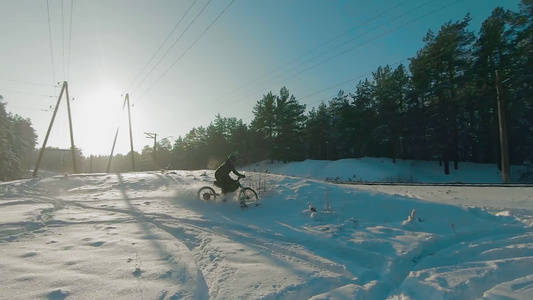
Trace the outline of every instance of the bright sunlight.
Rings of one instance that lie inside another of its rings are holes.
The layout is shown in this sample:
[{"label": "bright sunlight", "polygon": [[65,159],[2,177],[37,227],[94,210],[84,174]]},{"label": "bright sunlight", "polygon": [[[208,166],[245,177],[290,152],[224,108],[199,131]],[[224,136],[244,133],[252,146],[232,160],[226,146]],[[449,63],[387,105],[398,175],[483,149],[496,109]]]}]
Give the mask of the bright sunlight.
[{"label": "bright sunlight", "polygon": [[76,120],[74,128],[76,139],[76,147],[83,149],[84,155],[99,154],[108,154],[111,150],[116,129],[120,124],[122,132],[126,126],[127,114],[126,109],[122,109],[125,95],[122,95],[118,89],[110,85],[104,85],[90,91],[86,94],[73,101],[72,109]]}]

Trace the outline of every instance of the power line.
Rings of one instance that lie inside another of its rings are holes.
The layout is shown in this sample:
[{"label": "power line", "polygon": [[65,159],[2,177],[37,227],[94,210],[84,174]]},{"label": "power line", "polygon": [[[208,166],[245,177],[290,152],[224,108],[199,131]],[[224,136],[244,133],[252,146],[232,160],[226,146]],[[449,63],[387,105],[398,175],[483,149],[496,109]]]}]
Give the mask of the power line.
[{"label": "power line", "polygon": [[[339,45],[316,56],[311,58],[304,62],[274,77],[267,81],[257,85],[248,91],[248,94],[243,95],[241,99],[249,96],[252,90],[266,84],[270,83],[284,75],[289,73],[315,60],[324,55],[350,43],[361,38],[366,35],[377,30],[391,22],[395,21],[437,0],[431,0],[409,11],[383,23],[362,34],[351,39]],[[368,43],[397,30],[421,19],[425,17],[454,3],[453,2],[445,6],[432,12],[402,25],[386,32],[362,43],[348,49],[335,55],[301,71],[283,79],[277,82],[276,84],[280,84],[289,79],[291,79],[303,73],[335,58],[347,53]],[[454,2],[458,2],[458,0]]]},{"label": "power line", "polygon": [[[128,91],[146,69],[148,66],[156,56],[172,35],[187,15],[191,9],[197,1],[198,0],[194,0],[185,13],[182,17],[174,27],[172,31],[171,31],[163,42],[154,54],[150,59],[145,65],[141,71],[135,78],[128,87]],[[176,42],[172,45],[170,49],[174,46],[181,37],[181,35]],[[164,55],[163,57],[164,57],[168,54],[168,50]],[[155,65],[157,66],[161,61],[161,60]],[[153,71],[153,69],[149,72]]]},{"label": "power line", "polygon": [[[396,9],[402,5],[410,1],[411,0],[407,0],[380,13],[366,21],[355,26],[349,29],[343,33],[334,37],[314,48],[296,57],[274,69],[251,81],[223,96],[222,96],[210,102],[215,103],[253,83],[287,66],[301,58],[304,57],[318,49],[319,49],[345,35],[351,32]],[[310,59],[305,62],[300,64],[293,68],[280,74],[266,82],[261,83],[248,90],[250,93],[253,89],[270,82],[275,79],[310,62],[319,57],[344,45],[369,33],[368,31],[364,34],[356,37],[344,43],[324,52],[321,54]],[[431,0],[399,16],[392,20],[390,20],[383,24],[371,30],[372,31],[386,24],[410,13],[436,0]],[[250,96],[250,94],[246,94],[238,100],[232,100],[235,102],[246,97]]]},{"label": "power line", "polygon": [[[17,80],[9,79],[4,79],[0,78],[0,81],[12,82],[17,83],[21,83],[25,84],[34,85],[45,86],[50,87],[50,84],[38,83],[26,81]],[[54,85],[51,86],[55,87]]]},{"label": "power line", "polygon": [[[62,63],[63,77],[68,79],[69,75],[70,65],[71,43],[72,37],[73,11],[73,0],[71,0],[68,39],[68,47],[67,60],[65,57],[65,42],[65,11],[64,0],[61,0],[61,53]],[[50,52],[52,67],[53,82],[56,83],[55,67],[53,45],[52,35],[51,20],[50,7],[49,0],[47,0],[47,12],[48,28],[50,48]]]},{"label": "power line", "polygon": [[[356,46],[338,54],[330,58],[312,66],[311,67],[300,72],[284,80],[286,80],[292,78],[302,73],[303,72],[315,67],[321,64],[348,52],[367,43],[383,36],[391,33],[395,31],[419,20],[450,6],[456,3],[462,1],[460,0],[456,0],[428,13],[420,17],[408,22],[403,24],[384,33],[362,44]],[[399,64],[408,60],[404,60],[400,62],[394,64]],[[355,80],[354,78],[353,80],[346,81],[349,82]],[[365,75],[362,75],[360,78]],[[310,96],[306,96],[306,98],[308,97]],[[328,88],[329,89],[333,87]]]},{"label": "power line", "polygon": [[48,25],[49,33],[50,49],[52,68],[53,81],[54,85],[56,81],[55,78],[55,68],[53,56],[52,38],[51,29],[50,11],[49,4],[49,0],[47,0],[47,7]]},{"label": "power line", "polygon": [[[213,0],[209,0],[199,12],[196,16],[186,28],[178,38],[173,44],[165,53],[144,78],[137,86],[131,94],[133,95],[137,90],[145,81],[148,77],[161,62],[168,54],[170,51],[177,43],[181,38],[188,30],[197,19],[211,2]],[[168,71],[164,73],[164,76]],[[159,78],[156,82],[156,84],[159,80]],[[152,89],[150,87],[148,90]]]},{"label": "power line", "polygon": [[177,64],[188,52],[203,36],[217,21],[227,10],[235,1],[236,0],[232,0],[224,9],[198,37],[186,50],[155,82],[144,93],[138,98],[141,99],[149,91]]},{"label": "power line", "polygon": [[[316,92],[314,92],[306,96],[299,98],[299,100],[305,99],[321,93],[328,90],[354,81],[358,79],[364,78],[372,74],[374,72],[370,72],[363,74],[356,77],[334,85],[321,90]],[[403,60],[392,64],[388,64],[388,66],[400,65],[404,62],[408,61],[408,58]],[[324,100],[322,100],[310,103],[311,104],[317,103],[322,101]]]},{"label": "power line", "polygon": [[67,69],[66,78],[67,82],[69,80],[70,68],[71,47],[72,35],[73,14],[73,6],[74,0],[71,0],[71,4],[70,21],[69,38],[67,64]]},{"label": "power line", "polygon": [[[422,16],[405,23],[392,29],[377,36],[361,44],[359,44],[335,55],[299,72],[284,79],[279,82],[281,82],[295,77],[319,65],[329,61],[339,56],[349,52],[355,49],[375,40],[398,30],[419,20],[437,12],[452,5],[461,1],[462,0],[456,0],[441,7],[423,15]],[[370,74],[371,72],[349,80],[344,82],[314,93],[305,97],[306,98],[332,88],[346,83],[365,76]],[[231,102],[235,102],[240,101],[240,99]],[[427,2],[433,2],[434,0]],[[406,61],[405,59],[401,62]],[[419,6],[417,9],[421,7]]]},{"label": "power line", "polygon": [[12,90],[8,90],[2,89],[3,93],[4,92],[10,93],[23,94],[36,96],[49,98],[53,98],[56,96],[54,96],[43,94],[36,93],[26,92]]},{"label": "power line", "polygon": [[[323,47],[357,29],[388,13],[396,9],[411,0],[407,0],[395,6],[382,12],[366,21],[353,27],[341,34],[334,37],[314,48],[294,58],[272,70],[249,82],[236,89],[221,97],[218,99],[222,99],[224,98],[265,77],[287,66],[301,58],[306,56],[314,51]],[[437,1],[433,0],[429,2]]]},{"label": "power line", "polygon": [[64,27],[65,29],[64,22],[64,0],[61,0],[61,30],[62,50],[62,56],[63,74],[64,78],[66,78],[66,74],[65,57],[65,40]]},{"label": "power line", "polygon": [[[419,17],[394,28],[370,39],[362,43],[356,45],[332,56],[319,62],[296,73],[280,80],[275,84],[279,84],[278,85],[303,73],[318,66],[347,53],[384,36],[389,34],[415,22],[445,8],[450,6],[460,1],[461,0],[456,0],[443,6]],[[354,38],[349,41],[344,43],[313,58],[283,73],[279,76],[272,78],[272,79],[257,86],[256,87],[267,84],[278,78],[282,75],[294,70],[306,64],[323,55],[363,36],[370,32],[374,31],[378,29],[389,22],[396,20],[436,0],[431,0],[393,19],[376,27],[369,31],[364,34]],[[249,90],[248,93],[237,99],[235,99],[230,103],[234,103],[250,96],[252,91],[253,90]],[[265,89],[261,90],[264,91]]]},{"label": "power line", "polygon": [[36,111],[49,112],[54,108],[50,107],[50,109],[39,109],[27,107],[13,106],[11,106],[11,108],[15,108],[19,109],[30,110]]}]

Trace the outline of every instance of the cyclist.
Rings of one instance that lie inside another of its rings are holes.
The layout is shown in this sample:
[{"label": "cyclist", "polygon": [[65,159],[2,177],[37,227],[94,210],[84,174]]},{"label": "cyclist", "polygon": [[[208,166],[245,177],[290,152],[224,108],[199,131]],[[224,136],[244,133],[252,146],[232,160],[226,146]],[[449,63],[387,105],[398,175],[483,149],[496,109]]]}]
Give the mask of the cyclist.
[{"label": "cyclist", "polygon": [[239,188],[239,184],[238,184],[237,180],[232,179],[229,174],[232,172],[240,178],[245,178],[245,176],[236,171],[235,167],[235,163],[237,159],[236,154],[230,154],[227,158],[225,162],[218,167],[215,172],[216,184],[218,186],[222,189],[222,194],[230,193],[233,192]]}]

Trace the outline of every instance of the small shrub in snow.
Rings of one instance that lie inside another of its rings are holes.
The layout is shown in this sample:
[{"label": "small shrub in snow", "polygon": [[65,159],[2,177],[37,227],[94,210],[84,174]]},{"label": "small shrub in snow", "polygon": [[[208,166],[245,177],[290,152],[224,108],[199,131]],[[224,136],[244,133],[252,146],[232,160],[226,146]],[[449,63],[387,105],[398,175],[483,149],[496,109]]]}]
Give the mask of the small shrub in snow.
[{"label": "small shrub in snow", "polygon": [[259,195],[263,195],[269,192],[273,189],[273,187],[269,180],[267,175],[269,171],[259,172],[261,171],[258,172],[254,170],[252,174],[247,174],[248,185],[255,190],[258,194]]},{"label": "small shrub in snow", "polygon": [[328,190],[326,187],[325,192],[325,196],[324,205],[322,209],[323,212],[331,212],[332,210],[331,206],[330,206],[328,194]]}]

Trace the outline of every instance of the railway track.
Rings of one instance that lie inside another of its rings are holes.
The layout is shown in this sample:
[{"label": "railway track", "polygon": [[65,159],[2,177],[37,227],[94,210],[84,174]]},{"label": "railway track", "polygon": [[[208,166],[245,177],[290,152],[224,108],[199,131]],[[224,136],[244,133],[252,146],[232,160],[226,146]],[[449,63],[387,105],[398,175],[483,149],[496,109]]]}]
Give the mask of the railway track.
[{"label": "railway track", "polygon": [[422,183],[400,182],[371,182],[349,181],[326,180],[326,182],[331,183],[339,184],[356,185],[369,185],[392,186],[453,186],[476,187],[533,187],[533,183],[511,183],[507,184],[503,183],[468,183],[458,182],[436,183]]}]

